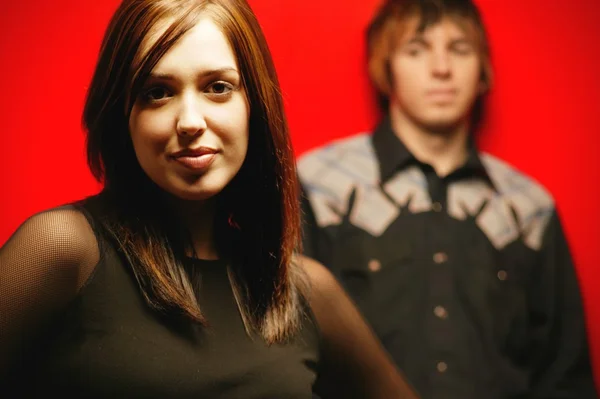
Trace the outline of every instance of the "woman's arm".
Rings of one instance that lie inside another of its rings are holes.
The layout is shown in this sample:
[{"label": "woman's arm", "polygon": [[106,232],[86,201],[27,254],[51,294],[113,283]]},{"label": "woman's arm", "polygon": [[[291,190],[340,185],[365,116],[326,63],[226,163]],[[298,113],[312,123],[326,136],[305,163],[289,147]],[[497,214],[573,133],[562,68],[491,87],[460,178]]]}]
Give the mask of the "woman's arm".
[{"label": "woman's arm", "polygon": [[53,315],[61,309],[74,298],[98,261],[99,255],[97,240],[85,216],[80,212],[72,208],[63,208],[40,213],[28,219],[0,249],[0,384],[22,356],[41,327],[51,320]]},{"label": "woman's arm", "polygon": [[332,397],[381,399],[400,398],[417,398],[415,391],[405,380],[394,365],[381,344],[348,296],[332,274],[321,264],[309,258],[300,256],[300,260],[309,278],[310,288],[308,295],[309,302],[322,334],[322,350],[321,373],[317,386],[317,393],[324,398]]}]

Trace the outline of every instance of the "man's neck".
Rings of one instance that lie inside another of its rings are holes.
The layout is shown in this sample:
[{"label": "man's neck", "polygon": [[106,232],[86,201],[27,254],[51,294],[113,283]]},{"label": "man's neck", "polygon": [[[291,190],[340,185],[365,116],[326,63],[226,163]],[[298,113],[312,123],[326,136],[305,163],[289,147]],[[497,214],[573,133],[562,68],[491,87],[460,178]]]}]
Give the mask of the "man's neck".
[{"label": "man's neck", "polygon": [[421,162],[431,165],[436,172],[438,176],[443,177],[453,172],[465,163],[468,156],[468,145],[469,127],[468,120],[454,127],[438,131],[430,130],[418,125],[396,109],[390,108],[390,114],[391,126],[396,135],[413,155]]}]

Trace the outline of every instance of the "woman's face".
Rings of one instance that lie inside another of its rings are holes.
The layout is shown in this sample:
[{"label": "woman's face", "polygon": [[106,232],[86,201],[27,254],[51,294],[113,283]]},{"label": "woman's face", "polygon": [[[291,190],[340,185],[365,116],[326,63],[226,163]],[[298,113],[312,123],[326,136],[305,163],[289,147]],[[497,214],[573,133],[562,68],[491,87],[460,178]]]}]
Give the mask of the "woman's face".
[{"label": "woman's face", "polygon": [[202,18],[195,27],[188,31],[160,60],[154,68],[134,104],[129,121],[129,129],[136,156],[143,170],[162,189],[179,198],[187,200],[205,200],[221,192],[240,170],[247,153],[249,134],[249,108],[235,56],[225,35],[209,18]]}]

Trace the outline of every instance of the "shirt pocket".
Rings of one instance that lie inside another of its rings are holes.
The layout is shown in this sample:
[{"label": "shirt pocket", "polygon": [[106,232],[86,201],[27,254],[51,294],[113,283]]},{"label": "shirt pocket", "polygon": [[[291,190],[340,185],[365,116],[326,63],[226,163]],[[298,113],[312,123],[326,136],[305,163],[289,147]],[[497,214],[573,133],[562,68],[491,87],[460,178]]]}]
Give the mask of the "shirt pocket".
[{"label": "shirt pocket", "polygon": [[387,325],[386,319],[397,319],[402,312],[403,303],[411,303],[409,290],[414,282],[414,277],[410,273],[414,271],[413,262],[413,247],[410,242],[405,236],[392,232],[376,237],[352,225],[348,225],[340,231],[334,244],[333,251],[332,265],[343,287],[357,304],[360,309],[367,318],[375,327]]}]

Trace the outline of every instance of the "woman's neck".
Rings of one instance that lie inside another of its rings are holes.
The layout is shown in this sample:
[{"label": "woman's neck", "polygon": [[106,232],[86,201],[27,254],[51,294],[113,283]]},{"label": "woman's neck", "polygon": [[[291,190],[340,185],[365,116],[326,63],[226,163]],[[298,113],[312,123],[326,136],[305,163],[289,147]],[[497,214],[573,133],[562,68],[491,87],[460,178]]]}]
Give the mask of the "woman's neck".
[{"label": "woman's neck", "polygon": [[194,201],[174,199],[170,202],[173,207],[176,216],[187,230],[191,239],[194,255],[200,259],[213,260],[219,258],[214,236],[214,223],[216,204],[215,198],[204,201]]}]

